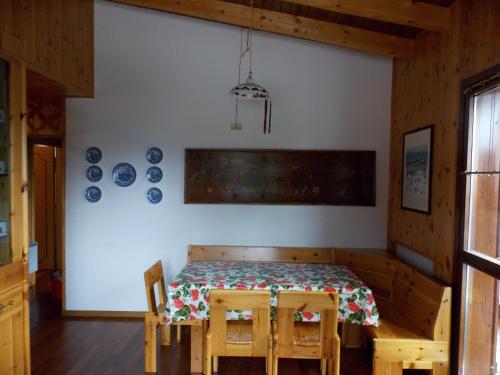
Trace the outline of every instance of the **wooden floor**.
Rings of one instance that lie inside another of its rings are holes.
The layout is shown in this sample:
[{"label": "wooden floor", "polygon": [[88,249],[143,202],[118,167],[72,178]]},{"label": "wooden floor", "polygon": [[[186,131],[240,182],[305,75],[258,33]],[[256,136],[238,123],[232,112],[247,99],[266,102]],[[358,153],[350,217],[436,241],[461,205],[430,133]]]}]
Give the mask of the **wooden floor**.
[{"label": "wooden floor", "polygon": [[[47,293],[41,293],[31,301],[31,339],[32,375],[81,375],[142,374],[144,370],[143,355],[143,323],[139,320],[122,319],[118,320],[62,318],[60,314],[60,304],[54,302]],[[158,374],[180,375],[189,373],[189,336],[186,330],[183,335],[183,342],[179,345],[172,339],[173,345],[168,348],[158,348]],[[371,375],[370,361],[371,355],[368,350],[351,350],[342,351],[341,375]],[[265,373],[264,359],[230,359],[220,358],[219,374],[256,375]],[[319,361],[280,360],[280,374],[291,375],[319,375]]]}]

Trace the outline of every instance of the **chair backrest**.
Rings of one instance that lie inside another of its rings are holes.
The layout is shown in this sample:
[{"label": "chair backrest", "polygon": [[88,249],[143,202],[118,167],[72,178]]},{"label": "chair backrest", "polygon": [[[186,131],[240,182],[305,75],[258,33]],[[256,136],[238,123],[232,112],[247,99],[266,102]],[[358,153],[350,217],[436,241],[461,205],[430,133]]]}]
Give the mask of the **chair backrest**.
[{"label": "chair backrest", "polygon": [[319,340],[320,350],[319,357],[324,358],[333,356],[334,339],[337,334],[338,318],[338,309],[339,299],[338,294],[327,292],[311,292],[289,291],[281,291],[278,295],[277,338],[279,356],[293,358],[294,350],[294,336],[295,312],[316,312],[320,313],[320,327]]},{"label": "chair backrest", "polygon": [[[268,342],[270,334],[270,291],[239,290],[230,290],[214,289],[210,291],[210,328],[212,344],[212,353],[217,356],[232,355],[238,351],[238,347],[245,345],[251,347],[249,349],[252,356],[267,356],[268,350]],[[251,342],[236,344],[228,342],[227,337],[229,321],[226,320],[226,311],[231,310],[248,310],[252,312],[252,333]]]},{"label": "chair backrest", "polygon": [[[148,303],[148,308],[149,312],[157,313],[162,311],[166,303],[166,291],[164,278],[162,265],[161,261],[158,261],[144,273],[145,284]],[[159,297],[159,305],[157,302],[154,287],[156,283]]]},{"label": "chair backrest", "polygon": [[397,269],[394,284],[394,288],[392,298],[393,305],[429,338],[433,340],[446,341],[450,340],[451,304],[451,288],[444,285],[426,276],[405,264],[400,262]]}]

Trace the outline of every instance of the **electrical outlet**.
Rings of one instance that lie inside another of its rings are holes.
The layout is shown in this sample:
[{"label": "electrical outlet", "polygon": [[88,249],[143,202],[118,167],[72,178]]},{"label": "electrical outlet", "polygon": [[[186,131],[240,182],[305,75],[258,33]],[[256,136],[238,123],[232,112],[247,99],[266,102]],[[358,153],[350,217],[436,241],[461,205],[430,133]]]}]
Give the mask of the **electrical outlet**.
[{"label": "electrical outlet", "polygon": [[231,130],[241,130],[242,128],[242,124],[239,122],[235,122],[231,123],[231,127],[230,125]]}]

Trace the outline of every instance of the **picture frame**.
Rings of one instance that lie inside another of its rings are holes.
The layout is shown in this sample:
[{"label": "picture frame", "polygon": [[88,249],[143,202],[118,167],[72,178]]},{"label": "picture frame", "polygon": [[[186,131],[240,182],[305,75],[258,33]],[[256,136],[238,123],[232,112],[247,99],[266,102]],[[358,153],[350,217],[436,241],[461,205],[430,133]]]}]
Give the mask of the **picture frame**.
[{"label": "picture frame", "polygon": [[407,132],[403,134],[402,176],[401,191],[401,208],[407,210],[427,214],[431,214],[432,172],[433,150],[433,141],[434,125],[429,125],[424,127]]}]

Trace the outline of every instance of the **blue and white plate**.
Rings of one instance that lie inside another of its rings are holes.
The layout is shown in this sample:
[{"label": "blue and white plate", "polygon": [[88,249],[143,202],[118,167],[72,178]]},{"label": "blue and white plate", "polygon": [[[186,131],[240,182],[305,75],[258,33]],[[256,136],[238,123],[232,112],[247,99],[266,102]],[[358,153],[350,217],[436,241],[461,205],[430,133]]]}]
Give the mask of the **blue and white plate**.
[{"label": "blue and white plate", "polygon": [[131,164],[127,163],[119,163],[113,168],[112,175],[113,180],[118,186],[122,187],[126,187],[132,185],[136,178],[136,170]]},{"label": "blue and white plate", "polygon": [[100,189],[98,187],[94,186],[91,186],[87,188],[85,193],[85,197],[89,202],[94,203],[98,202],[101,198],[102,197],[102,193]]},{"label": "blue and white plate", "polygon": [[147,191],[147,198],[150,203],[154,204],[158,204],[162,199],[162,194],[161,190],[155,187],[151,188]]},{"label": "blue and white plate", "polygon": [[102,157],[102,152],[99,148],[95,147],[91,147],[87,149],[86,154],[86,159],[89,163],[94,164],[95,164],[101,161]]},{"label": "blue and white plate", "polygon": [[162,180],[163,175],[162,171],[159,167],[153,166],[149,168],[148,169],[146,175],[148,181],[152,183],[157,183]]},{"label": "blue and white plate", "polygon": [[163,158],[163,155],[162,150],[156,147],[153,147],[147,150],[146,156],[148,161],[153,164],[157,164],[161,162]]},{"label": "blue and white plate", "polygon": [[99,166],[94,165],[87,167],[86,176],[90,182],[96,182],[100,181],[103,175],[103,171],[102,170]]}]

